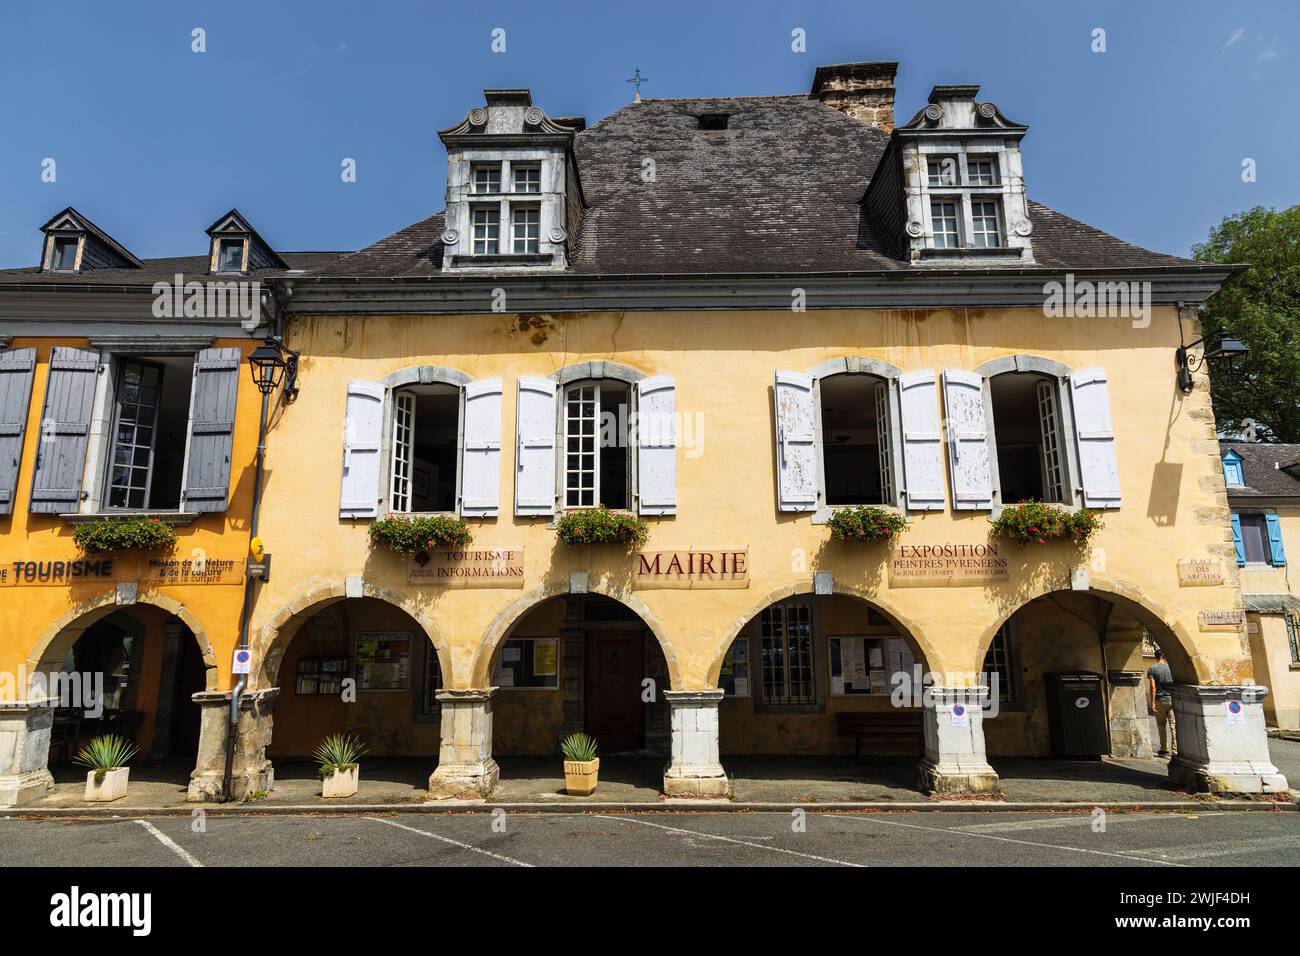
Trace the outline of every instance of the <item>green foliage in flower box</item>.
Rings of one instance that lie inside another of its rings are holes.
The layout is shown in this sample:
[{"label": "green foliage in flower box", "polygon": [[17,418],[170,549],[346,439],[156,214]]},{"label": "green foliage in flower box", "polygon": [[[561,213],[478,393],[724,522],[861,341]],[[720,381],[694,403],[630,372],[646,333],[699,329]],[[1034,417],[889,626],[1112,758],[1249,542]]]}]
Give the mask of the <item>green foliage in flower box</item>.
[{"label": "green foliage in flower box", "polygon": [[648,537],[648,523],[632,513],[610,511],[606,506],[594,509],[583,509],[566,511],[557,522],[558,539],[563,543],[571,545],[613,543],[641,546]]},{"label": "green foliage in flower box", "polygon": [[908,527],[904,515],[878,507],[858,506],[834,510],[827,523],[833,538],[842,541],[875,541],[890,540],[901,534]]},{"label": "green foliage in flower box", "polygon": [[1012,506],[1005,507],[993,522],[993,534],[1002,536],[1025,543],[1045,544],[1051,540],[1071,540],[1080,544],[1087,542],[1094,534],[1104,526],[1100,517],[1095,513],[1082,508],[1072,512],[1064,508],[1033,500],[1026,500]]},{"label": "green foliage in flower box", "polygon": [[79,550],[85,554],[92,554],[138,550],[172,550],[176,544],[176,533],[171,524],[159,517],[128,516],[102,519],[80,525],[74,530],[73,539]]},{"label": "green foliage in flower box", "polygon": [[369,534],[372,545],[386,547],[400,555],[411,555],[425,549],[452,548],[463,548],[472,541],[472,533],[467,522],[459,518],[443,515],[432,515],[411,517],[392,515],[375,521],[370,525]]}]

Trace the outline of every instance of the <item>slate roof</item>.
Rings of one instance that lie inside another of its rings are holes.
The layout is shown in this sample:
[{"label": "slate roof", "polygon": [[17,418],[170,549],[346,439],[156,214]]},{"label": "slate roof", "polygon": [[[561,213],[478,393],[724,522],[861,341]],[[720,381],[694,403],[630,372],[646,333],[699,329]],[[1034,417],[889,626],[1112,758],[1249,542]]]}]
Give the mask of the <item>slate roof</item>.
[{"label": "slate roof", "polygon": [[[1229,498],[1246,497],[1279,497],[1300,496],[1300,444],[1266,443],[1256,443],[1220,441],[1220,455],[1234,450],[1242,459],[1244,487],[1228,486]],[[1289,469],[1283,469],[1282,465],[1290,465]]]},{"label": "slate roof", "polygon": [[[577,135],[574,148],[587,206],[569,267],[573,273],[619,275],[729,273],[920,271],[917,267],[886,254],[859,204],[890,137],[886,133],[803,95],[710,99],[649,99],[626,106]],[[1199,266],[1194,261],[1145,250],[1036,203],[1031,203],[1034,257],[1041,269]],[[442,216],[439,212],[313,273],[321,277],[394,278],[438,275],[440,271]],[[699,130],[697,118],[702,113],[729,113],[727,130]],[[655,162],[655,182],[642,182],[643,160]]]},{"label": "slate roof", "polygon": [[[285,275],[287,270],[275,269],[251,270],[242,276],[209,274],[210,255],[193,256],[143,259],[141,268],[120,268],[85,270],[77,273],[57,272],[44,272],[37,266],[0,270],[0,286],[27,284],[58,286],[149,286],[158,281],[173,281],[176,273],[199,280],[228,281],[239,278],[261,279]],[[347,256],[348,252],[278,252],[279,257],[293,270],[314,270]]]}]

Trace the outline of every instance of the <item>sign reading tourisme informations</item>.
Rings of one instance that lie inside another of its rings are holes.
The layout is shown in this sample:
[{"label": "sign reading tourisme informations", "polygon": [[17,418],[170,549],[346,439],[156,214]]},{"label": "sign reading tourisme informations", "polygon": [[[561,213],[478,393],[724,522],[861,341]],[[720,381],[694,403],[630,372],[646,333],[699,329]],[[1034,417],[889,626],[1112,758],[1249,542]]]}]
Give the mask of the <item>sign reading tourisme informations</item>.
[{"label": "sign reading tourisme informations", "polygon": [[524,553],[522,548],[479,548],[475,549],[437,549],[421,550],[408,559],[408,584],[457,588],[520,588],[524,582]]}]

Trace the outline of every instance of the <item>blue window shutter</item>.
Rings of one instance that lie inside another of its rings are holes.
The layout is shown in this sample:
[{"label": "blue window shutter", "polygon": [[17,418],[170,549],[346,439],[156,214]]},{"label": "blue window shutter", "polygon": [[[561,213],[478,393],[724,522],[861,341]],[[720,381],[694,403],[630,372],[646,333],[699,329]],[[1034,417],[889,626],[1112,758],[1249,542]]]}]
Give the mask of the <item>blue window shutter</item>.
[{"label": "blue window shutter", "polygon": [[1265,517],[1267,529],[1267,534],[1271,552],[1271,562],[1273,566],[1286,566],[1286,561],[1281,532],[1279,516],[1274,513],[1267,513]]},{"label": "blue window shutter", "polygon": [[0,349],[0,515],[12,513],[16,495],[19,466],[22,454],[36,361],[36,348]]},{"label": "blue window shutter", "polygon": [[1244,566],[1246,562],[1244,544],[1239,516],[1234,512],[1231,516],[1231,525],[1237,566]]},{"label": "blue window shutter", "polygon": [[83,474],[92,414],[92,407],[100,368],[99,351],[57,346],[52,349],[46,383],[46,389],[28,510],[35,513],[68,513],[77,511],[82,495]]},{"label": "blue window shutter", "polygon": [[226,511],[230,477],[235,413],[241,358],[240,350],[234,347],[207,349],[197,353],[194,366],[189,429],[188,459],[182,510],[207,513]]}]

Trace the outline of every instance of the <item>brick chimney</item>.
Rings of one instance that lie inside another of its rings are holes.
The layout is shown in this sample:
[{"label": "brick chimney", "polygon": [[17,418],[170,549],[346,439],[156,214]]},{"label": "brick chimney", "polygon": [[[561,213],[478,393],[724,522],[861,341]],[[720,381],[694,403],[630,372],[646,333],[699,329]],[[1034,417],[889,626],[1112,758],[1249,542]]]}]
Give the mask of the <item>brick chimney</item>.
[{"label": "brick chimney", "polygon": [[831,107],[887,133],[894,129],[894,80],[898,66],[897,62],[865,62],[817,67],[810,95]]}]

